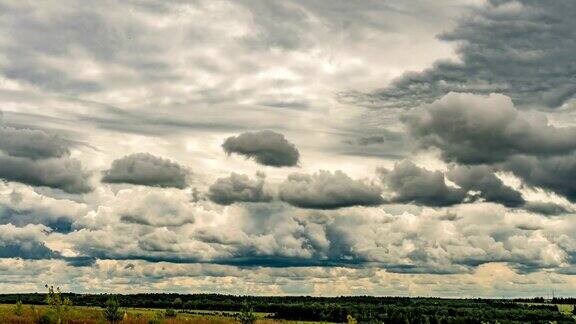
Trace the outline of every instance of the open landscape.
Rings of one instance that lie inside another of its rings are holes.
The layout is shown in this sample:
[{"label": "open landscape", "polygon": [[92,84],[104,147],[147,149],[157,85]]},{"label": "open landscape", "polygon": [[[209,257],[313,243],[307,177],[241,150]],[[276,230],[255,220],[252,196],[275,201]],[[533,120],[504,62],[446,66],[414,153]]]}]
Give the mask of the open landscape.
[{"label": "open landscape", "polygon": [[255,324],[292,323],[401,324],[576,324],[576,0],[0,0],[0,324],[173,324],[190,323]]},{"label": "open landscape", "polygon": [[61,294],[47,303],[46,294],[10,294],[0,295],[0,323],[147,323],[164,323],[168,324],[187,323],[399,323],[575,323],[576,315],[574,310],[575,298],[555,298],[551,300],[535,299],[456,299],[389,297],[369,297],[365,296],[325,298],[317,297],[259,297],[205,294],[188,295],[182,294],[89,295],[85,294]]}]

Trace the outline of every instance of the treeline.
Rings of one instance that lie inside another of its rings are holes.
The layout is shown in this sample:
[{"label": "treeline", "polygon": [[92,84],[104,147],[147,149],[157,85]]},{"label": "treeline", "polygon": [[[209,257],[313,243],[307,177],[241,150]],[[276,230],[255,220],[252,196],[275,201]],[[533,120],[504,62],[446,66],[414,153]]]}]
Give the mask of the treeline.
[{"label": "treeline", "polygon": [[568,304],[572,305],[576,304],[576,298],[574,297],[555,297],[551,299],[548,299],[548,300],[543,297],[536,297],[532,298],[517,298],[512,300],[516,302],[533,303],[540,303],[561,304]]},{"label": "treeline", "polygon": [[[352,318],[361,323],[479,323],[485,322],[516,323],[522,322],[545,323],[552,321],[559,323],[575,323],[570,315],[559,312],[557,306],[551,305],[529,304],[527,300],[520,301],[489,299],[457,299],[359,296],[355,297],[270,297],[238,296],[214,294],[138,294],[124,295],[102,294],[71,294],[62,293],[76,305],[103,307],[110,298],[117,300],[122,307],[155,308],[186,310],[239,311],[248,306],[256,312],[269,313],[271,318],[290,320],[313,321],[345,322]],[[46,294],[0,294],[0,303],[14,303],[19,300],[25,304],[44,304]]]}]

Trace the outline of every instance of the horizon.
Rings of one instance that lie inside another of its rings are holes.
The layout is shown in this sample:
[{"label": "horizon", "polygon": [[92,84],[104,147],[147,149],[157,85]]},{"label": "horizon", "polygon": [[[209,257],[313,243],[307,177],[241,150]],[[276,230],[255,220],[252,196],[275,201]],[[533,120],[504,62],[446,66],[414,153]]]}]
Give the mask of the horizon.
[{"label": "horizon", "polygon": [[0,286],[3,294],[42,292],[45,284],[80,293],[214,293],[251,296],[376,296],[511,299],[538,296],[576,296],[576,153],[576,1],[498,0],[362,0],[153,0],[84,2],[80,0],[35,2],[0,0]]}]

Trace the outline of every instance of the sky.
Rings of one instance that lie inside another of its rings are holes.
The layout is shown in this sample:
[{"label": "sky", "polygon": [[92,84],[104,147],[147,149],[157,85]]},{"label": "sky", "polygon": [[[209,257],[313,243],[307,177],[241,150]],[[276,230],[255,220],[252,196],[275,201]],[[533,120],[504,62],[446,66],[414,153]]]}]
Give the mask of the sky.
[{"label": "sky", "polygon": [[3,292],[35,292],[50,284],[75,293],[158,292],[331,296],[368,295],[472,297],[571,296],[576,290],[576,47],[576,3],[572,0],[361,0],[216,0],[44,1],[0,0],[0,286]]}]

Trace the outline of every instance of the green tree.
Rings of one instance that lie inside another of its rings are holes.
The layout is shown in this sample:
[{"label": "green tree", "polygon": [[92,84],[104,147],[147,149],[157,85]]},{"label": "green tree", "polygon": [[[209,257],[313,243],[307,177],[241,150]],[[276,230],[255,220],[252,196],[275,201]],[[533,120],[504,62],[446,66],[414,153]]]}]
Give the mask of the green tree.
[{"label": "green tree", "polygon": [[104,316],[106,320],[110,323],[117,323],[122,320],[123,316],[123,312],[119,305],[118,301],[114,298],[109,298],[106,303],[106,307],[104,311]]},{"label": "green tree", "polygon": [[255,323],[257,318],[253,311],[253,309],[246,304],[242,307],[242,311],[238,315],[238,320],[243,324],[253,324]]},{"label": "green tree", "polygon": [[181,309],[183,304],[182,299],[178,297],[176,298],[175,298],[173,302],[174,308],[179,309]]},{"label": "green tree", "polygon": [[72,304],[71,300],[66,297],[63,298],[59,286],[55,290],[53,286],[44,285],[48,290],[46,297],[46,303],[48,304],[56,319],[57,324],[62,323],[62,319],[69,308]]},{"label": "green tree", "polygon": [[19,300],[18,300],[14,307],[14,314],[17,316],[22,316],[24,312],[24,309],[21,301]]}]

